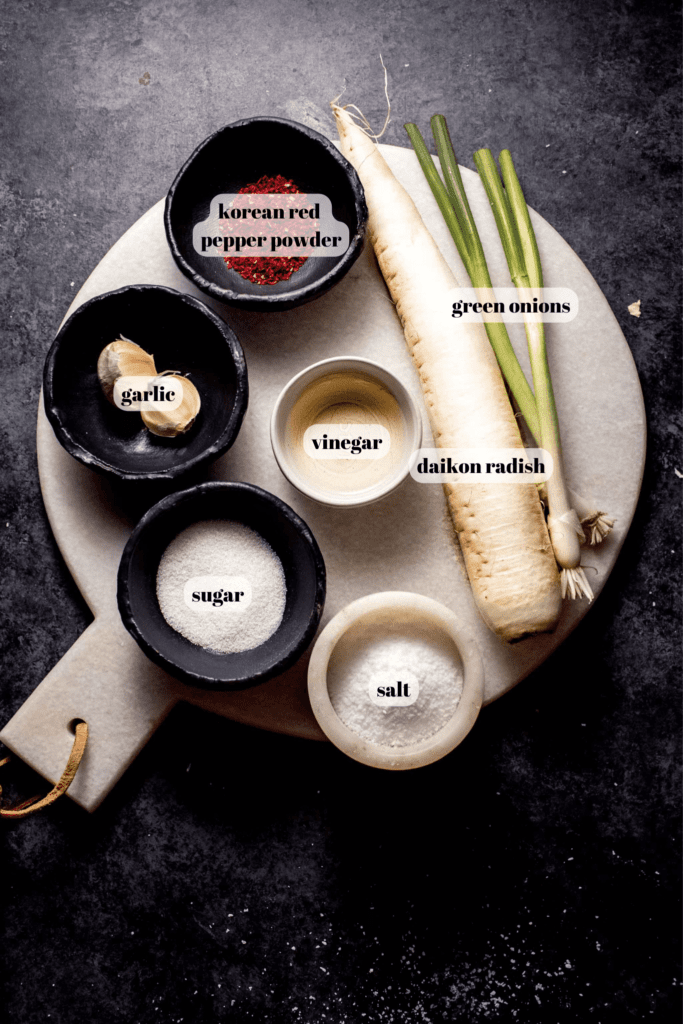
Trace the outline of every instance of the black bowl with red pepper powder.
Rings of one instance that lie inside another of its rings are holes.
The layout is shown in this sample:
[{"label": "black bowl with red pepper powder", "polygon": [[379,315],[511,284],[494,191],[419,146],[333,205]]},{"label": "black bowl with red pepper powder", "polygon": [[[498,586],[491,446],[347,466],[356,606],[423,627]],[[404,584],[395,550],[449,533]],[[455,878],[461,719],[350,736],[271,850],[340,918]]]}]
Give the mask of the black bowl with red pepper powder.
[{"label": "black bowl with red pepper powder", "polygon": [[[172,254],[180,270],[202,291],[227,304],[255,311],[281,311],[301,305],[327,293],[348,271],[362,251],[367,214],[363,188],[355,171],[330,140],[301,124],[278,118],[255,117],[236,122],[215,132],[198,147],[179,172],[169,192],[165,209],[165,230]],[[344,255],[317,258],[264,256],[236,258],[200,255],[193,246],[193,227],[208,217],[212,198],[223,193],[283,194],[320,193],[330,198],[334,217],[348,226],[350,243]]]}]

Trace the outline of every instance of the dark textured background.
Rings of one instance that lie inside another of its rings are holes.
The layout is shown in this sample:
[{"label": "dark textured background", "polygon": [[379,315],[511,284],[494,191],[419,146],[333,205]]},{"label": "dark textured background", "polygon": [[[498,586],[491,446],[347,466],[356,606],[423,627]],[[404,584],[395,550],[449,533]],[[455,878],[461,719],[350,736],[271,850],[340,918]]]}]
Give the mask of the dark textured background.
[{"label": "dark textured background", "polygon": [[[462,163],[480,146],[509,147],[523,171],[527,198],[571,244],[600,283],[625,332],[641,376],[651,430],[648,463],[639,511],[613,576],[592,613],[549,663],[484,714],[462,748],[440,763],[413,773],[381,773],[351,762],[331,747],[265,734],[183,707],[177,709],[101,809],[92,818],[65,799],[39,816],[3,826],[0,1018],[12,1024],[270,1022],[401,1024],[444,1021],[594,1022],[679,1021],[678,631],[680,439],[678,301],[679,102],[677,4],[624,0],[449,3],[390,0],[223,2],[41,2],[2,4],[2,351],[2,612],[5,647],[0,693],[0,721],[6,722],[90,620],[52,539],[41,503],[35,459],[35,421],[44,353],[74,293],[117,238],[166,191],[178,167],[203,138],[222,124],[255,113],[306,119],[332,131],[326,102],[342,90],[378,125],[385,114],[379,51],[389,70],[394,119],[383,141],[405,145],[402,122],[446,113]],[[8,795],[35,793],[44,783],[15,766]],[[641,297],[642,319],[629,317],[626,305]]]}]

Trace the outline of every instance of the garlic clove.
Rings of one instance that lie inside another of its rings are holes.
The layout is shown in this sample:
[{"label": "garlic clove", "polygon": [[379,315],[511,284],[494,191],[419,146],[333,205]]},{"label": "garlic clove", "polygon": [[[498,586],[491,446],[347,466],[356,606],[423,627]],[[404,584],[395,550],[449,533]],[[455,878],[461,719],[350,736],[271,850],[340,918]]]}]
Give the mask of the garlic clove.
[{"label": "garlic clove", "polygon": [[156,435],[164,437],[174,437],[190,430],[201,408],[201,399],[195,386],[189,379],[178,374],[163,374],[164,384],[167,389],[173,381],[179,382],[182,387],[183,397],[179,406],[171,411],[161,410],[141,411],[140,415],[146,427]]},{"label": "garlic clove", "polygon": [[121,336],[115,341],[107,345],[100,354],[97,365],[97,371],[101,386],[108,400],[113,403],[113,391],[116,380],[123,376],[153,376],[157,373],[153,357],[144,351],[140,346]]}]

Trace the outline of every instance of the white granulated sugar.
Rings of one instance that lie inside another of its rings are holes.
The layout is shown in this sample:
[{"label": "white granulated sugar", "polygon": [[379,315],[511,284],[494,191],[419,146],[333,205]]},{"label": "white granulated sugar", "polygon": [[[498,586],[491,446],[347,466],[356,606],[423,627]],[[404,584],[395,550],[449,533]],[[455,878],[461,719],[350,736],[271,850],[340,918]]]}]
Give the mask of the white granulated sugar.
[{"label": "white granulated sugar", "polygon": [[[284,573],[280,560],[265,539],[252,529],[238,522],[218,520],[208,520],[194,524],[183,531],[168,545],[161,559],[157,576],[157,595],[161,611],[168,624],[194,644],[222,653],[236,653],[259,647],[277,630],[284,612],[286,595]],[[200,614],[184,601],[184,585],[193,578],[209,575],[247,577],[252,587],[251,603],[236,616]]]},{"label": "white granulated sugar", "polygon": [[[457,708],[463,688],[462,666],[454,646],[444,633],[420,623],[385,622],[362,627],[337,645],[328,668],[328,692],[334,710],[344,724],[364,740],[388,747],[403,747],[429,738],[447,723]],[[402,674],[412,674],[419,681],[419,695],[415,703],[402,707],[380,707],[371,700],[367,685],[374,675],[391,671],[399,680]]]}]

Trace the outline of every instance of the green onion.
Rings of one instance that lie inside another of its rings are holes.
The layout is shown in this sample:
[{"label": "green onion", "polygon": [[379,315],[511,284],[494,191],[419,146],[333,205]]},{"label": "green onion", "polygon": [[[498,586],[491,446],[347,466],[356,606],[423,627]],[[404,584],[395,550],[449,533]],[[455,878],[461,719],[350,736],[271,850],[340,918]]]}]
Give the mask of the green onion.
[{"label": "green onion", "polygon": [[[551,454],[554,464],[553,475],[546,483],[549,509],[548,527],[556,558],[562,570],[562,587],[563,597],[568,591],[571,597],[584,595],[592,599],[592,591],[580,566],[580,540],[584,535],[577,515],[570,503],[564,476],[559,425],[547,357],[544,327],[532,314],[525,314],[525,323],[540,429],[540,445]],[[513,283],[522,291],[521,299],[531,297],[528,290],[543,287],[543,275],[535,235],[524,196],[509,151],[501,153],[500,162],[505,192],[490,150],[483,149],[475,153],[475,160],[498,226]]]},{"label": "green onion", "polygon": [[[491,279],[481,243],[466,195],[445,120],[442,115],[435,115],[431,120],[446,186],[442,181],[417,126],[411,123],[404,125],[431,189],[448,227],[474,288],[492,289]],[[533,436],[538,439],[540,429],[534,396],[514,352],[505,324],[485,321],[486,331],[507,384]]]},{"label": "green onion", "polygon": [[404,125],[429,185],[454,240],[457,248],[469,273],[470,259],[468,245],[458,214],[458,210],[452,205],[442,181],[422,137],[418,127],[414,124],[410,123]]},{"label": "green onion", "polygon": [[478,233],[468,200],[450,137],[445,117],[437,114],[432,117],[431,124],[448,196],[466,235],[471,258],[477,269],[477,273],[488,278],[488,269]]},{"label": "green onion", "polygon": [[[467,197],[445,118],[441,115],[433,115],[431,124],[443,176],[442,181],[417,126],[409,122],[405,127],[427,180],[452,236],[474,289],[491,289],[492,285],[484,252]],[[491,203],[513,282],[518,288],[542,287],[543,280],[539,254],[527,207],[508,150],[500,155],[508,190],[503,189],[490,150],[481,150],[475,157],[480,174],[489,185]],[[541,429],[536,400],[512,347],[505,324],[485,321],[485,328],[506,382],[536,442],[541,445]],[[600,543],[611,531],[614,521],[603,512],[593,509],[587,501],[567,488],[571,506],[578,510],[589,545]],[[539,485],[539,491],[548,502],[546,485]],[[553,397],[550,415],[557,421]]]},{"label": "green onion", "polygon": [[481,149],[474,154],[474,160],[487,193],[492,209],[509,268],[511,279],[517,288],[529,286],[528,275],[516,222],[508,198],[503,188],[490,149]]}]

